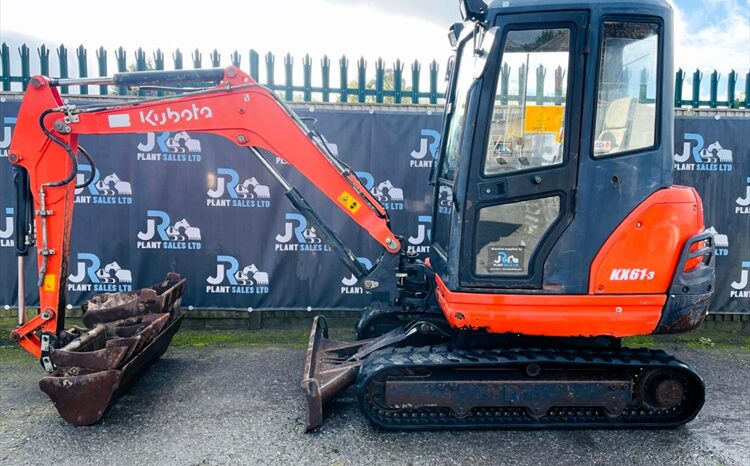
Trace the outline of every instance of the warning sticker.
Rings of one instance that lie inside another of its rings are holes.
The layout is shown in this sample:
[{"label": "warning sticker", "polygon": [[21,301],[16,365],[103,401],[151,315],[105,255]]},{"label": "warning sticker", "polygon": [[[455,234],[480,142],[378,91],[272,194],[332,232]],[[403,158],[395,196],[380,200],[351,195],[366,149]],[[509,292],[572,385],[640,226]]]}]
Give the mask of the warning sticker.
[{"label": "warning sticker", "polygon": [[338,201],[348,209],[352,213],[356,213],[361,207],[361,205],[349,192],[345,191],[338,197]]},{"label": "warning sticker", "polygon": [[48,292],[56,292],[57,288],[57,278],[55,274],[48,274],[44,276],[43,287],[43,291]]},{"label": "warning sticker", "polygon": [[561,106],[527,106],[525,112],[524,131],[527,133],[559,133],[563,123],[564,108]]},{"label": "warning sticker", "polygon": [[491,246],[488,252],[488,273],[520,272],[524,272],[524,258],[525,248],[521,246],[515,247]]}]

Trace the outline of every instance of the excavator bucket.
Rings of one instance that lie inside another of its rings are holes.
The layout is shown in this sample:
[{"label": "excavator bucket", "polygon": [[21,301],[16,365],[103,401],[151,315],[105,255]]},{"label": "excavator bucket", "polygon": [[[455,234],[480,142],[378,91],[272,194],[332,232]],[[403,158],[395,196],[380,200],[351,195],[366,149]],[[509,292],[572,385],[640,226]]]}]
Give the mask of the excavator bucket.
[{"label": "excavator bucket", "polygon": [[95,296],[85,304],[83,322],[89,329],[71,329],[62,336],[70,340],[65,346],[52,352],[50,358],[55,367],[55,371],[40,381],[40,388],[50,397],[61,416],[67,421],[77,426],[91,425],[99,421],[109,407],[128,390],[134,381],[165,352],[182,321],[183,315],[179,310],[186,280],[176,273],[169,273],[163,281],[153,286],[130,293],[106,293]]},{"label": "excavator bucket", "polygon": [[323,406],[355,381],[365,357],[375,351],[403,340],[409,336],[401,327],[397,328],[379,337],[350,343],[333,340],[329,338],[327,322],[323,316],[316,316],[311,330],[301,388],[306,400],[307,408],[306,432],[312,431],[322,423],[323,417]]}]

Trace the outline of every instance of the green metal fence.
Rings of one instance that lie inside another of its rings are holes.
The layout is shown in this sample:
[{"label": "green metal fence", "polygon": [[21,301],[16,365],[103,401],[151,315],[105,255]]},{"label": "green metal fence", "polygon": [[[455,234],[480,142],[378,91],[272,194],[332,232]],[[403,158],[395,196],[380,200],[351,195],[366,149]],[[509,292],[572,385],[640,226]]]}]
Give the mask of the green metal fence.
[{"label": "green metal fence", "polygon": [[[340,86],[331,86],[332,60],[324,55],[319,64],[320,85],[313,85],[313,59],[307,54],[302,59],[302,83],[295,82],[294,59],[290,53],[283,57],[283,80],[276,77],[276,57],[270,52],[262,56],[265,73],[261,80],[260,66],[261,56],[252,48],[248,54],[247,72],[257,81],[262,82],[289,101],[312,101],[335,102],[437,104],[444,91],[438,88],[439,65],[435,59],[428,64],[428,89],[421,89],[422,65],[417,61],[410,63],[405,73],[406,64],[398,59],[389,69],[381,58],[374,62],[374,77],[368,73],[368,62],[362,57],[351,65],[346,55],[338,59],[338,75]],[[737,91],[738,73],[733,70],[726,76],[726,99],[718,100],[721,74],[715,70],[709,75],[709,96],[701,95],[703,72],[696,70],[691,77],[692,95],[685,99],[683,88],[688,74],[680,68],[675,74],[675,107],[743,108],[750,109],[750,70],[745,76],[743,99]],[[165,55],[159,48],[150,58],[142,48],[138,48],[130,59],[126,51],[121,47],[114,51],[116,70],[109,70],[108,50],[100,47],[95,51],[97,76],[107,76],[115,72],[154,70],[167,70]],[[25,88],[31,76],[31,49],[25,44],[18,48],[18,54],[13,56],[9,47],[4,42],[0,47],[0,83],[3,91],[11,91],[15,82]],[[552,79],[552,93],[547,92],[547,70],[541,67],[533,71],[536,75],[536,101],[562,103],[563,70],[555,68]],[[202,53],[197,49],[190,54],[188,66],[195,68],[222,66],[221,55],[215,48],[209,55],[208,61],[204,63]],[[88,50],[81,45],[74,50],[78,72],[71,75],[77,77],[90,77]],[[499,100],[506,102],[518,99],[518,95],[509,94],[511,70],[506,64],[501,73]],[[71,77],[69,51],[64,45],[55,48],[61,78]],[[43,45],[37,48],[38,69],[41,74],[50,75],[50,49]],[[113,90],[105,85],[95,86],[94,94],[126,94],[128,90],[122,87]],[[184,69],[185,57],[179,49],[172,53],[172,69]],[[649,101],[646,95],[647,73],[640,72],[641,101]],[[230,54],[230,63],[241,68],[243,55],[237,50]],[[11,74],[12,59],[20,62],[20,75]],[[79,95],[90,95],[90,86],[79,86]],[[62,86],[62,94],[70,93],[68,86]],[[527,70],[518,69],[519,76],[523,76]],[[519,88],[519,95],[526,91]]]}]

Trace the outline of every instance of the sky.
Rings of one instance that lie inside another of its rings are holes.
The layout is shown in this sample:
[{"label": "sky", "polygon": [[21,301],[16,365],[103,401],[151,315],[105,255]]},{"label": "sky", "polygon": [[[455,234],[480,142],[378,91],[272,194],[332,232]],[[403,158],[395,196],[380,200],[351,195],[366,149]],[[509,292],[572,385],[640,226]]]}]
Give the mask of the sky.
[{"label": "sky", "polygon": [[[350,60],[350,79],[354,79],[354,62],[362,55],[367,61],[370,74],[378,57],[383,58],[389,66],[397,58],[410,62],[418,58],[423,64],[423,75],[430,60],[437,59],[442,71],[450,50],[446,36],[448,25],[460,19],[456,0],[252,0],[215,3],[204,0],[129,0],[125,2],[109,2],[98,0],[79,0],[63,5],[59,1],[35,0],[33,10],[42,14],[31,14],[28,0],[0,0],[0,42],[9,41],[15,55],[19,43],[25,41],[35,47],[42,42],[55,46],[61,43],[73,47],[83,44],[89,49],[90,69],[94,69],[94,49],[101,45],[110,51],[110,69],[114,69],[113,50],[122,45],[131,55],[138,46],[143,47],[150,56],[158,46],[164,51],[170,65],[172,51],[179,46],[189,64],[189,52],[198,47],[202,52],[205,67],[211,50],[218,49],[222,55],[222,64],[228,64],[231,51],[239,50],[243,57],[241,66],[247,68],[247,51],[252,47],[262,54],[269,51],[277,55],[276,74],[280,77],[283,67],[282,55],[291,52],[298,70],[304,54],[310,53],[316,70],[323,54],[328,54],[334,66],[341,55],[346,54]],[[732,68],[744,75],[750,67],[750,0],[674,0],[676,15],[676,66],[688,70],[717,68],[724,76]],[[75,68],[74,53],[70,51],[71,68]]]}]

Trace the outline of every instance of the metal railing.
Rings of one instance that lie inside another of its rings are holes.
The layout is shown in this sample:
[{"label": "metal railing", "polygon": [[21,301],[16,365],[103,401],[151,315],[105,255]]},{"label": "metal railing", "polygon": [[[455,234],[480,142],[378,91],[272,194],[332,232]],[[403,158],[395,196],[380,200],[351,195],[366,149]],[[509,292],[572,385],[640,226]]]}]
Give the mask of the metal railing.
[{"label": "metal railing", "polygon": [[[422,89],[422,65],[416,60],[410,63],[405,73],[406,63],[398,60],[389,68],[381,58],[374,62],[374,77],[368,73],[368,62],[361,57],[351,66],[348,58],[343,56],[337,60],[339,87],[331,86],[331,78],[335,71],[327,54],[320,61],[319,84],[313,86],[313,59],[307,54],[302,59],[302,83],[295,82],[294,59],[290,53],[283,56],[283,77],[276,76],[276,56],[270,52],[263,55],[264,73],[262,80],[260,68],[261,56],[252,48],[248,54],[248,73],[257,81],[262,82],[288,101],[304,101],[410,104],[437,104],[444,94],[438,87],[439,65],[435,59],[428,64],[427,89]],[[744,92],[737,89],[738,73],[733,70],[726,75],[726,98],[719,99],[720,73],[715,70],[709,74],[708,99],[701,92],[704,73],[697,69],[691,76],[691,97],[684,98],[684,84],[688,74],[680,68],[675,74],[674,107],[742,108],[750,110],[750,71],[745,75]],[[165,54],[158,48],[150,58],[142,48],[138,48],[129,63],[127,52],[121,47],[114,51],[116,70],[110,70],[108,52],[103,46],[95,51],[97,76],[108,76],[115,72],[155,70],[164,70],[166,65]],[[4,42],[0,47],[0,88],[8,93],[16,82],[25,90],[31,76],[31,49],[25,44],[18,48],[18,54],[13,56],[8,45]],[[551,93],[547,85],[547,70],[541,65],[534,70],[536,87],[533,99],[539,104],[546,102],[563,103],[564,70],[560,67],[554,69]],[[77,73],[71,76],[69,50],[63,44],[55,49],[60,78],[90,77],[88,50],[81,45],[75,49]],[[498,100],[504,103],[516,100],[527,91],[521,85],[516,94],[510,94],[511,68],[506,64],[501,71]],[[221,55],[215,48],[209,55],[207,64],[203,60],[203,54],[197,49],[190,54],[190,67],[222,67]],[[81,85],[78,90],[79,95],[90,95],[91,87],[98,88],[98,95],[125,95],[129,91],[126,87],[112,88],[106,85],[93,86]],[[43,75],[50,75],[50,49],[43,45],[37,48],[38,71]],[[647,95],[649,77],[645,69],[640,71],[640,101],[645,102],[653,101]],[[186,66],[184,54],[178,49],[172,55],[172,69],[182,69]],[[231,64],[241,67],[243,55],[235,50],[229,56]],[[20,62],[20,74],[14,75],[11,70],[12,59]],[[523,65],[518,69],[518,83],[525,82],[526,71]],[[62,86],[62,94],[71,94],[70,86]],[[625,69],[626,81],[630,81],[630,71]]]}]

